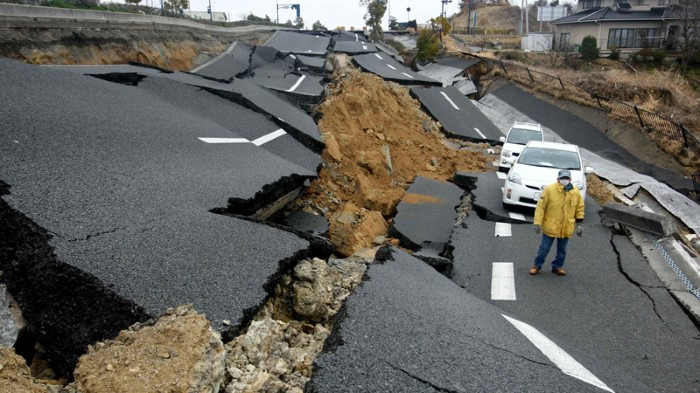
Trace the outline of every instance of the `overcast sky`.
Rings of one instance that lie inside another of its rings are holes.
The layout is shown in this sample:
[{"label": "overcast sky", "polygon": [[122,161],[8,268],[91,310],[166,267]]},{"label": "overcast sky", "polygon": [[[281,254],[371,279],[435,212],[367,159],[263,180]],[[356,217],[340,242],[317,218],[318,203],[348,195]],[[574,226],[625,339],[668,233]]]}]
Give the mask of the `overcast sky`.
[{"label": "overcast sky", "polygon": [[[312,24],[318,20],[329,29],[334,29],[338,26],[361,28],[364,24],[363,17],[366,12],[366,6],[361,6],[359,0],[211,0],[212,9],[216,12],[226,12],[232,20],[240,20],[251,13],[257,16],[263,17],[267,14],[273,21],[276,17],[276,4],[301,4],[301,14],[307,29],[311,29]],[[442,0],[389,0],[390,13],[400,22],[408,21],[407,7],[411,7],[410,16],[411,20],[416,19],[419,24],[424,23],[433,17],[439,16],[442,8]],[[295,20],[296,11],[291,9],[279,9],[279,21]],[[208,0],[191,0],[191,11],[206,11]],[[448,16],[458,11],[458,0],[454,0],[444,5]],[[159,6],[161,0],[143,0],[142,4],[154,2]],[[384,19],[384,29],[388,26],[388,11]]]}]

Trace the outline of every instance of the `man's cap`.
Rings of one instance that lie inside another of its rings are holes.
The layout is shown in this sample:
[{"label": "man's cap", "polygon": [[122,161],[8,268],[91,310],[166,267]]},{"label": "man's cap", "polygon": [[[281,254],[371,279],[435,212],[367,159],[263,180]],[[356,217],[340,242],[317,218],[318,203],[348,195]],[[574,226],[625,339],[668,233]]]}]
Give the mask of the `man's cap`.
[{"label": "man's cap", "polygon": [[566,169],[561,169],[558,173],[558,178],[571,178],[571,174],[570,170]]}]

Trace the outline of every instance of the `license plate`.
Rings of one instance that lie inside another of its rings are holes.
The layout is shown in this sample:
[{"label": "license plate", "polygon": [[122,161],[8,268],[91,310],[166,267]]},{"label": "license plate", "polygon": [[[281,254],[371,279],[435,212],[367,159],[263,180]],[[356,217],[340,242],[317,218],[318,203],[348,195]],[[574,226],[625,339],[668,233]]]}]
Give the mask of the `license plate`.
[{"label": "license plate", "polygon": [[537,201],[539,200],[540,196],[540,192],[535,192],[534,196],[534,200]]}]

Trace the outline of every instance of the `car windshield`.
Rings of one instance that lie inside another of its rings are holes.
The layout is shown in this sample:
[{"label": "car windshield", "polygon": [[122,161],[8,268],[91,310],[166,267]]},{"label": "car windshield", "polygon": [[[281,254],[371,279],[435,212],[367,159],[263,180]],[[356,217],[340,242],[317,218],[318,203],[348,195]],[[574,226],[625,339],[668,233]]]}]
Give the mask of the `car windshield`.
[{"label": "car windshield", "polygon": [[580,162],[578,154],[576,152],[535,147],[526,147],[518,158],[518,163],[523,164],[542,167],[549,167],[563,169],[580,170]]},{"label": "car windshield", "polygon": [[519,144],[524,145],[531,140],[542,141],[542,135],[541,131],[516,128],[512,128],[508,135],[507,143]]}]

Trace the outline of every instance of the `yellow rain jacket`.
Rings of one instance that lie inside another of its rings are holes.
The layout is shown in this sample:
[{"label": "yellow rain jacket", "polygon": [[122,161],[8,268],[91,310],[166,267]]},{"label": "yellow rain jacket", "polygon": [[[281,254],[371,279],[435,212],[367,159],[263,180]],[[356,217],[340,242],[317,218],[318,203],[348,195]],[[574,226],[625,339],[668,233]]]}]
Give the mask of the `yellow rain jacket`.
[{"label": "yellow rain jacket", "polygon": [[556,238],[569,238],[573,234],[576,220],[582,221],[584,217],[584,206],[583,199],[580,192],[577,187],[573,186],[569,191],[564,191],[564,187],[558,182],[545,186],[536,207],[534,219],[534,225],[541,225],[543,233],[548,236]]}]

